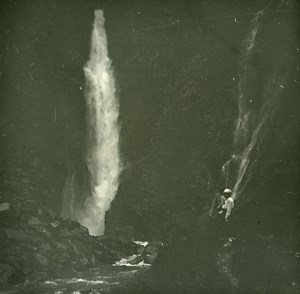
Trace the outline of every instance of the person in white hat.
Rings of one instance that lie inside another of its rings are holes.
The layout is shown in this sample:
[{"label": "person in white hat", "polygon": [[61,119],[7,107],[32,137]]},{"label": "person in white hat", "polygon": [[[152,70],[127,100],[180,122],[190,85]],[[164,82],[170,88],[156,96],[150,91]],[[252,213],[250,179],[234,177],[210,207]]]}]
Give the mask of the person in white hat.
[{"label": "person in white hat", "polygon": [[228,219],[230,216],[234,207],[234,201],[232,197],[231,198],[232,192],[230,189],[226,188],[223,192],[222,197],[221,197],[224,203],[222,204],[221,209],[223,209],[219,211],[218,214],[221,215],[225,212],[225,221],[228,221]]}]

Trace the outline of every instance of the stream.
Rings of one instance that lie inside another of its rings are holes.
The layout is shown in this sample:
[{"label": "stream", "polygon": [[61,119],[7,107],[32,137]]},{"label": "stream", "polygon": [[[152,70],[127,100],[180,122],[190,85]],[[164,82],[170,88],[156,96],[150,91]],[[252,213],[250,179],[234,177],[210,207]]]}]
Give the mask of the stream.
[{"label": "stream", "polygon": [[100,267],[89,269],[85,271],[79,271],[65,272],[53,275],[36,282],[29,282],[28,280],[21,284],[17,285],[12,288],[0,289],[0,294],[29,293],[58,294],[67,294],[71,293],[75,294],[84,293],[111,293],[112,290],[121,284],[132,279],[137,272],[146,271],[150,268],[150,265],[144,264],[133,265],[129,264],[125,265],[125,258],[122,262],[123,265],[113,264],[115,265],[104,265]]}]

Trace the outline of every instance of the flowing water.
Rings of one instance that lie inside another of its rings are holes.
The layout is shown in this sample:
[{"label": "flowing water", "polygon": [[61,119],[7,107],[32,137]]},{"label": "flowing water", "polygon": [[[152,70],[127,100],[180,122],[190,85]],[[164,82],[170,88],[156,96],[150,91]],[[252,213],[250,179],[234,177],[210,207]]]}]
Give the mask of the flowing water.
[{"label": "flowing water", "polygon": [[[74,293],[72,294],[83,293],[111,293],[115,288],[119,288],[124,283],[126,283],[134,278],[137,272],[147,271],[148,269],[138,265],[129,267],[124,265],[120,266],[104,265],[97,268],[92,268],[84,271],[60,273],[56,275],[50,276],[47,279],[36,282],[28,282],[12,289],[7,289],[7,292],[2,293],[32,293],[55,294],[67,294]],[[16,291],[20,289],[20,292]]]},{"label": "flowing water", "polygon": [[[261,25],[259,21],[263,18],[264,11],[259,11],[252,20],[250,25],[250,29],[243,43],[240,61],[240,76],[238,86],[238,116],[234,133],[233,146],[233,152],[231,158],[223,165],[221,170],[223,179],[227,187],[233,187],[233,198],[238,198],[244,190],[252,175],[255,164],[260,155],[264,137],[266,136],[271,125],[271,121],[276,111],[279,99],[284,88],[285,81],[285,77],[278,74],[276,68],[273,74],[270,75],[263,86],[263,90],[259,93],[254,89],[258,86],[256,81],[255,72],[252,68],[251,59],[256,48],[256,39]],[[255,104],[259,105],[255,110]]]},{"label": "flowing water", "polygon": [[111,61],[108,56],[107,40],[106,33],[104,26],[105,21],[102,10],[96,10],[93,27],[89,60],[84,68],[85,82],[86,82],[85,91],[87,126],[87,142],[85,160],[87,168],[88,180],[87,188],[84,190],[80,206],[76,208],[76,193],[73,182],[74,176],[68,178],[69,184],[65,190],[69,195],[68,201],[64,201],[64,211],[63,215],[76,220],[89,229],[90,234],[95,235],[102,235],[104,232],[104,223],[105,213],[110,207],[112,201],[116,195],[119,183],[119,176],[121,168],[121,164],[119,152],[119,128],[118,123],[119,107],[116,92],[114,76],[111,65]]}]

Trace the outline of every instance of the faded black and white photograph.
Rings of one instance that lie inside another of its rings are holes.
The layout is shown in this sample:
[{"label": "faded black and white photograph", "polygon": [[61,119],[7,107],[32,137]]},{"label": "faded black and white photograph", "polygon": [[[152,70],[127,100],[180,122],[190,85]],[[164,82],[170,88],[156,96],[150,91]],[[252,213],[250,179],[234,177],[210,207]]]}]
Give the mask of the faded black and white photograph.
[{"label": "faded black and white photograph", "polygon": [[0,280],[0,294],[300,294],[300,72],[300,2],[296,0],[0,0]]}]

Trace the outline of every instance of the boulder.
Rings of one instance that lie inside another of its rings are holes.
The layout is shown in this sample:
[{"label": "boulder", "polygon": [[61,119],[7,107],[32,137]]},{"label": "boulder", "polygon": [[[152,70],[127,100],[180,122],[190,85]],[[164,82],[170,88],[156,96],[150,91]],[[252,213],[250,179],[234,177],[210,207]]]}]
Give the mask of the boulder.
[{"label": "boulder", "polygon": [[11,208],[9,203],[1,203],[0,206],[0,213],[2,213],[10,210]]},{"label": "boulder", "polygon": [[81,264],[85,266],[89,264],[89,260],[85,257],[84,257],[80,259]]},{"label": "boulder", "polygon": [[97,240],[102,244],[111,250],[120,252],[126,256],[132,255],[137,253],[139,248],[141,246],[131,241],[127,242],[123,241],[119,238],[107,236],[99,236],[101,237],[97,237]]},{"label": "boulder", "polygon": [[85,237],[89,236],[89,232],[87,228],[83,226],[81,226],[76,228],[75,228],[71,231],[72,237],[79,237],[77,238]]},{"label": "boulder", "polygon": [[28,225],[32,226],[36,227],[34,226],[38,226],[42,225],[41,221],[36,217],[30,217],[32,218],[28,221]]},{"label": "boulder", "polygon": [[149,243],[144,247],[143,254],[142,254],[144,258],[145,263],[147,263],[152,264],[155,260],[161,247],[163,246],[163,243],[160,241],[153,241]]},{"label": "boulder", "polygon": [[[41,269],[47,273],[59,272],[68,269],[74,269],[78,270],[92,266],[99,266],[105,264],[112,264],[120,259],[137,253],[143,246],[114,237],[102,236],[90,236],[87,228],[72,220],[65,220],[59,217],[52,218],[47,212],[38,213],[33,211],[27,214],[22,212],[22,217],[20,222],[7,225],[0,229],[0,264],[4,264],[11,265],[4,268],[0,276],[2,281],[16,281],[21,279],[27,279],[32,280]],[[11,210],[11,205],[2,203],[0,213],[6,213]],[[139,263],[142,259],[138,258],[132,263]]]},{"label": "boulder", "polygon": [[67,229],[71,231],[76,228],[79,228],[81,225],[77,222],[70,219],[66,219],[62,221],[62,225]]},{"label": "boulder", "polygon": [[39,253],[35,254],[35,259],[37,260],[40,265],[44,267],[48,265],[48,259],[43,255]]},{"label": "boulder", "polygon": [[62,243],[58,242],[56,244],[57,250],[63,252],[67,250],[67,246]]},{"label": "boulder", "polygon": [[56,220],[50,223],[50,225],[54,228],[55,228],[59,227],[60,223],[58,220]]},{"label": "boulder", "polygon": [[8,244],[8,239],[7,235],[6,235],[4,230],[0,230],[0,248],[4,247],[5,248]]},{"label": "boulder", "polygon": [[71,237],[72,235],[72,233],[67,229],[63,227],[61,227],[59,233],[61,238],[65,238],[67,239]]},{"label": "boulder", "polygon": [[11,229],[5,229],[4,232],[8,239],[12,239],[20,241],[26,241],[30,240],[35,237],[30,233],[23,231],[25,230]]},{"label": "boulder", "polygon": [[127,262],[130,263],[132,265],[137,265],[139,263],[144,261],[144,257],[141,255],[134,255],[134,257]]},{"label": "boulder", "polygon": [[41,243],[40,248],[41,249],[45,252],[50,252],[51,248],[51,245],[47,243],[43,243],[45,242]]},{"label": "boulder", "polygon": [[51,234],[45,227],[41,226],[36,228],[39,232],[45,234],[49,239],[51,236]]},{"label": "boulder", "polygon": [[0,226],[4,227],[15,223],[18,221],[18,217],[15,210],[11,205],[10,203],[6,202],[0,204]]},{"label": "boulder", "polygon": [[0,264],[0,284],[6,283],[10,282],[9,281],[13,276],[16,272],[16,271],[11,265],[7,264]]}]

